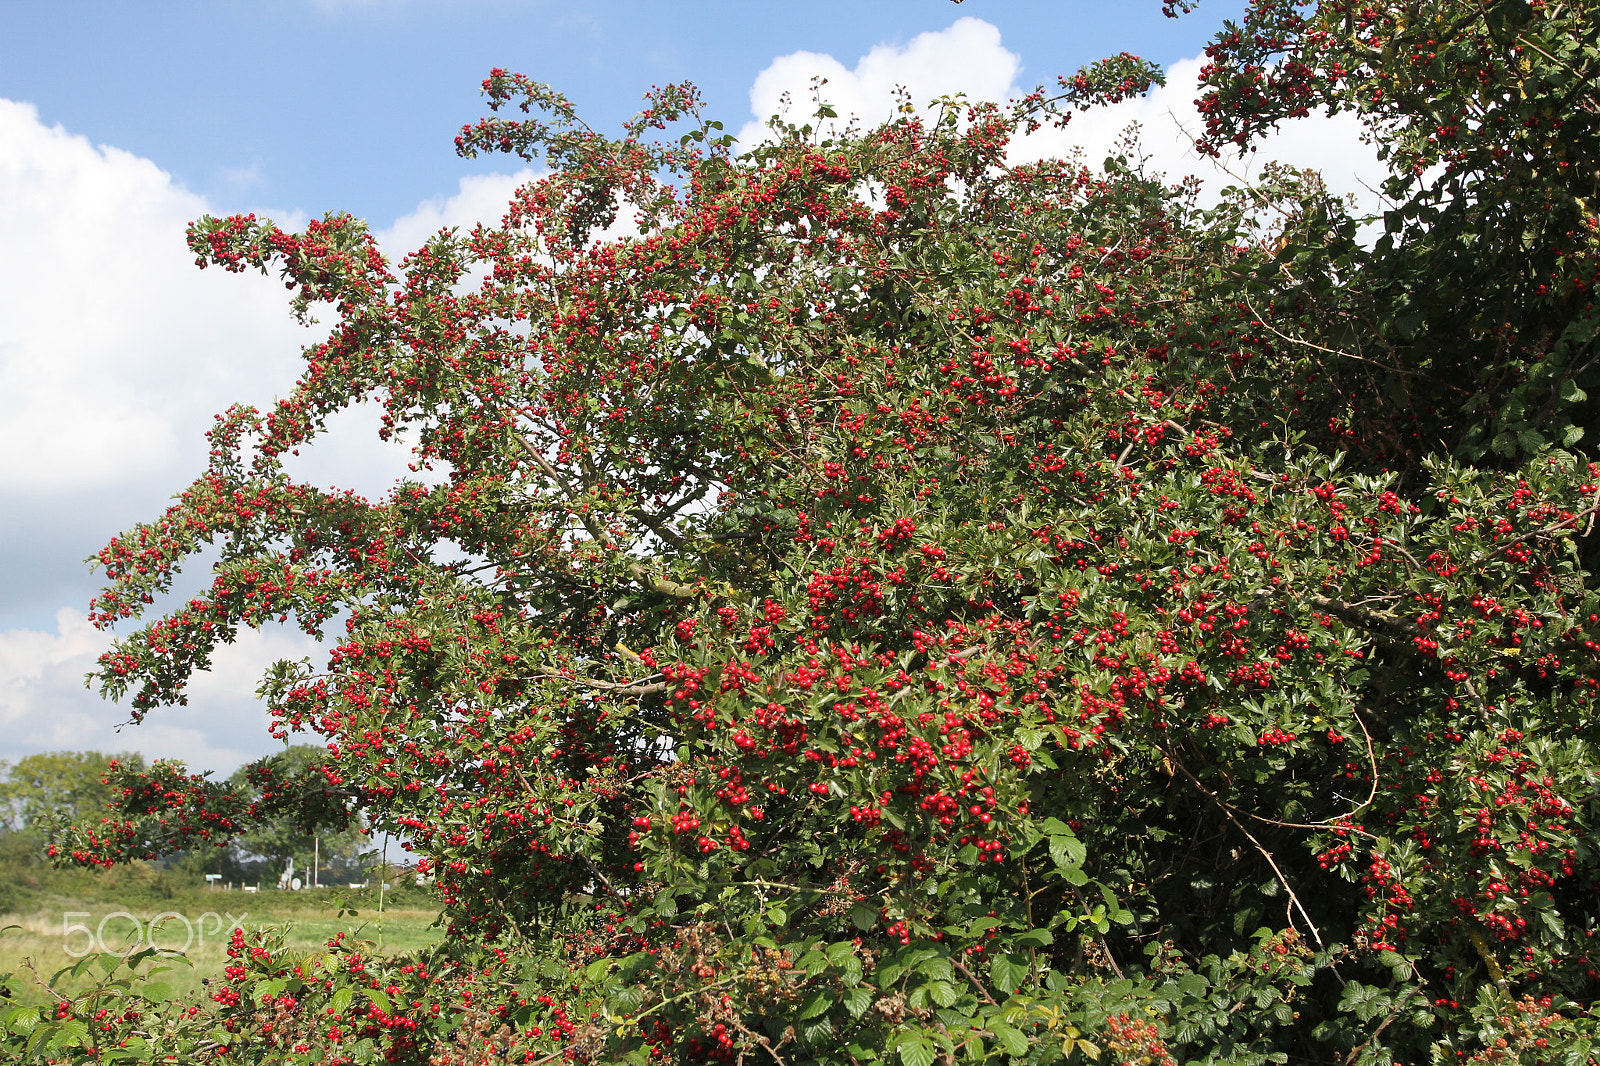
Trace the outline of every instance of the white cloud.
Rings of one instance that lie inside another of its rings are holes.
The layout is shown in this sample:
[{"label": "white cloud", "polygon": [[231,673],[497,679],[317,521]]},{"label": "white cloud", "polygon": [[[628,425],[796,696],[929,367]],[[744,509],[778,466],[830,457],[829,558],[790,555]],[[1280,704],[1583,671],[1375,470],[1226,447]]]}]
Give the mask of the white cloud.
[{"label": "white cloud", "polygon": [[1354,115],[1316,115],[1289,122],[1259,141],[1254,153],[1227,152],[1220,161],[1201,156],[1193,148],[1194,139],[1204,131],[1204,123],[1195,105],[1202,59],[1183,59],[1166,70],[1167,84],[1144,97],[1076,114],[1064,128],[1045,127],[1013,146],[1010,157],[1013,162],[1031,161],[1081,150],[1086,164],[1099,168],[1130,124],[1139,124],[1139,147],[1147,158],[1145,165],[1151,172],[1165,172],[1171,182],[1191,173],[1204,179],[1209,193],[1256,177],[1264,163],[1272,160],[1321,171],[1330,190],[1339,195],[1353,194],[1365,209],[1377,210],[1381,202],[1374,192],[1386,171],[1371,147],[1361,142],[1362,128]]},{"label": "white cloud", "polygon": [[[294,382],[300,348],[322,335],[295,325],[286,311],[286,293],[275,277],[197,269],[183,239],[186,223],[215,209],[146,159],[43,125],[32,105],[0,100],[0,231],[7,254],[0,259],[0,287],[9,305],[0,333],[0,491],[72,493],[136,480],[174,490],[199,471],[204,455],[203,432],[213,414],[235,401],[264,405]],[[454,195],[426,201],[375,235],[392,260],[415,249],[442,226],[499,222],[512,190],[532,174],[466,176]],[[274,212],[286,227],[303,222],[298,212]]]},{"label": "white cloud", "polygon": [[[1209,193],[1258,173],[1262,163],[1272,159],[1321,170],[1331,190],[1355,195],[1369,210],[1378,207],[1375,189],[1385,172],[1371,148],[1361,143],[1359,124],[1353,116],[1314,116],[1289,123],[1263,141],[1254,154],[1215,161],[1198,156],[1191,145],[1204,126],[1194,105],[1202,59],[1185,59],[1167,70],[1167,85],[1144,97],[1076,114],[1065,128],[1046,127],[1012,145],[1011,162],[1027,162],[1082,150],[1085,163],[1098,168],[1130,124],[1140,123],[1140,145],[1151,171],[1166,172],[1172,182],[1192,173],[1204,178]],[[754,119],[742,128],[739,141],[747,148],[766,136],[765,119],[781,110],[780,101],[788,94],[790,121],[805,122],[814,111],[812,78],[827,78],[820,95],[839,112],[841,124],[851,115],[870,125],[893,115],[895,87],[904,87],[919,108],[940,95],[963,93],[971,100],[1006,101],[1029,89],[1019,84],[1020,58],[1004,47],[997,27],[967,16],[943,31],[922,34],[904,46],[879,45],[849,69],[832,56],[803,51],[777,58],[758,75],[750,94]]]},{"label": "white cloud", "polygon": [[294,631],[245,631],[236,643],[217,650],[212,671],[194,679],[188,706],[153,710],[141,726],[119,732],[117,727],[129,719],[126,709],[104,701],[82,683],[111,638],[95,629],[74,608],[57,611],[55,632],[20,629],[0,632],[0,758],[11,760],[35,751],[59,749],[113,751],[136,749],[151,757],[179,758],[195,770],[212,769],[222,774],[279,746],[267,733],[269,719],[253,694],[264,667],[281,658],[295,659],[316,653],[316,642]]},{"label": "white cloud", "polygon": [[802,51],[779,57],[759,74],[749,93],[754,119],[739,132],[740,144],[747,149],[768,134],[764,124],[769,117],[786,111],[786,119],[797,124],[811,123],[815,108],[813,78],[826,79],[819,96],[839,114],[841,123],[852,115],[871,125],[894,115],[896,89],[903,86],[920,107],[935,97],[963,92],[973,100],[1003,100],[1012,93],[1021,58],[1002,47],[999,29],[974,17],[963,17],[943,31],[922,33],[903,46],[878,44],[850,70],[831,55]]},{"label": "white cloud", "polygon": [[[30,104],[0,100],[0,286],[5,301],[0,320],[0,529],[7,566],[0,569],[0,598],[13,628],[0,630],[0,759],[53,748],[134,749],[221,770],[274,748],[253,689],[266,662],[314,652],[315,643],[294,633],[246,633],[218,654],[212,672],[193,681],[189,707],[157,709],[138,729],[116,732],[128,709],[104,702],[81,683],[109,639],[91,628],[77,607],[53,607],[90,600],[91,580],[76,564],[130,518],[153,518],[205,466],[205,433],[215,413],[238,401],[264,407],[293,384],[301,346],[320,336],[293,323],[282,284],[274,277],[197,269],[183,239],[187,222],[217,209],[148,160],[46,125]],[[377,441],[375,410],[362,406],[332,418],[333,432],[297,462],[296,473],[318,483],[378,494],[405,471],[406,449]],[[467,177],[454,195],[431,200],[376,234],[394,259],[441,226],[497,220],[521,175]],[[271,212],[287,229],[304,225],[301,212]]]},{"label": "white cloud", "polygon": [[0,333],[0,490],[70,492],[153,478],[204,455],[204,442],[191,430],[219,408],[218,398],[264,401],[265,383],[290,380],[295,354],[308,336],[287,318],[282,287],[267,278],[197,270],[184,243],[184,226],[208,207],[148,160],[43,125],[32,105],[0,100],[0,229],[7,255],[0,257],[0,288],[9,304]]},{"label": "white cloud", "polygon": [[225,167],[219,169],[218,176],[225,185],[236,193],[258,187],[263,184],[265,177],[258,163],[243,167]]},{"label": "white cloud", "polygon": [[442,228],[459,227],[464,232],[479,222],[492,226],[498,225],[506,212],[510,198],[517,188],[540,176],[540,172],[525,168],[514,174],[490,174],[466,176],[460,179],[457,192],[452,195],[435,197],[422,202],[411,212],[398,219],[390,226],[374,233],[379,245],[393,262],[397,262],[404,255],[416,250]]}]

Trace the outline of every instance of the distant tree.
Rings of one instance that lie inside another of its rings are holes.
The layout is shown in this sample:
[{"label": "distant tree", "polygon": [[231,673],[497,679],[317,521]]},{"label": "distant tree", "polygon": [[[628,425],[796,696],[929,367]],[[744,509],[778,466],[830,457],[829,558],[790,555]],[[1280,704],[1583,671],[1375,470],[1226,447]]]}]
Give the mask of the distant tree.
[{"label": "distant tree", "polygon": [[151,765],[111,763],[105,811],[91,813],[51,842],[49,852],[59,860],[84,865],[110,866],[122,862],[158,859],[202,847],[230,848],[235,863],[253,856],[280,863],[293,855],[310,857],[319,838],[329,840],[336,860],[346,865],[353,856],[360,818],[355,807],[357,792],[341,783],[325,749],[299,744],[240,768],[227,781],[213,781],[210,772],[192,773],[178,760],[158,760]]},{"label": "distant tree", "polygon": [[[265,860],[268,873],[275,877],[292,857],[298,870],[308,871],[315,860],[338,876],[347,876],[359,868],[359,857],[367,838],[354,820],[344,827],[299,817],[296,811],[279,808],[273,816],[255,821],[248,831],[235,838],[240,860],[247,863],[252,856]],[[329,790],[326,780],[318,787],[315,778],[326,757],[326,750],[312,745],[294,745],[273,757],[269,763],[245,765],[230,776],[227,783],[253,804],[268,802],[282,791],[284,783],[311,780],[310,793]]]},{"label": "distant tree", "polygon": [[135,770],[144,768],[144,757],[136,753],[123,753],[111,756],[95,751],[54,751],[25,756],[14,765],[0,763],[0,819],[6,828],[48,835],[52,827],[93,820],[104,813],[113,791],[103,778],[111,761]]}]

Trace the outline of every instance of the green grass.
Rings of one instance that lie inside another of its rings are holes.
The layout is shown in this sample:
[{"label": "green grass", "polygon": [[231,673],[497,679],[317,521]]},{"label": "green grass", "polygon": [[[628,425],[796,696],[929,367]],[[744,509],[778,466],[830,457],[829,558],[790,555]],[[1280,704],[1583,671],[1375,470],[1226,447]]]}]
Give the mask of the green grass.
[{"label": "green grass", "polygon": [[[0,833],[0,926],[16,926],[0,933],[0,974],[18,974],[28,1001],[43,1004],[52,997],[34,977],[47,981],[79,960],[73,953],[102,947],[120,954],[134,947],[134,919],[146,936],[152,919],[168,916],[155,935],[156,947],[181,949],[189,941],[184,957],[154,963],[172,967],[163,979],[178,999],[200,992],[223,971],[229,932],[235,919],[249,931],[266,924],[286,928],[288,946],[302,950],[319,948],[338,932],[353,932],[383,954],[405,954],[440,942],[444,933],[433,924],[440,910],[430,891],[404,882],[384,893],[384,908],[380,917],[375,889],[322,888],[291,893],[264,886],[258,893],[207,888],[200,873],[136,863],[104,869],[53,868],[42,856],[43,842],[21,833]],[[56,987],[68,995],[78,992],[91,979],[64,977]]]},{"label": "green grass", "polygon": [[[301,950],[320,947],[339,931],[353,931],[383,954],[403,954],[436,944],[444,934],[433,924],[439,910],[425,894],[409,888],[387,893],[382,914],[378,914],[375,891],[325,888],[294,893],[263,889],[259,893],[180,888],[158,893],[128,892],[119,896],[113,878],[89,883],[90,892],[45,891],[35,894],[25,911],[0,915],[0,926],[16,926],[0,933],[0,973],[17,973],[26,981],[25,997],[42,1004],[51,998],[33,974],[46,981],[78,960],[72,953],[103,947],[120,955],[134,946],[134,919],[146,933],[153,919],[166,915],[153,937],[157,947],[180,949],[189,944],[184,956],[157,964],[173,967],[164,979],[178,998],[202,991],[205,981],[221,977],[229,933],[235,920],[248,931],[267,924],[287,928],[287,945]],[[81,988],[87,980],[64,977],[55,987],[69,995]]]}]

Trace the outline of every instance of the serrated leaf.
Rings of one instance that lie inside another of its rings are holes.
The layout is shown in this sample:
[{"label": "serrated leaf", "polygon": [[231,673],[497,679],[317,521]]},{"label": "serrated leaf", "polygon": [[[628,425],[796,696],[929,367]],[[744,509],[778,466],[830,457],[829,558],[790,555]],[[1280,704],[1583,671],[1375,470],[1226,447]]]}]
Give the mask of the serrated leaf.
[{"label": "serrated leaf", "polygon": [[635,985],[620,989],[610,997],[609,1008],[613,1013],[624,1016],[629,1016],[638,1010],[643,1001],[644,989],[640,986]]},{"label": "serrated leaf", "polygon": [[917,1033],[903,1037],[898,1047],[899,1056],[904,1066],[931,1066],[935,1058],[935,1050],[933,1044],[925,1037]]},{"label": "serrated leaf", "polygon": [[989,972],[993,983],[998,990],[1004,994],[1009,995],[1022,986],[1028,974],[1029,962],[1026,956],[1016,955],[997,955],[992,959]]},{"label": "serrated leaf", "polygon": [[55,1034],[50,1040],[48,1046],[52,1049],[83,1045],[89,1033],[88,1027],[81,1019],[71,1018],[59,1025]]},{"label": "serrated leaf", "polygon": [[801,1037],[806,1044],[816,1044],[829,1039],[834,1035],[833,1025],[829,1019],[823,1017],[814,1022],[800,1025]]},{"label": "serrated leaf", "polygon": [[841,967],[842,971],[840,980],[848,986],[853,986],[861,981],[863,974],[863,966],[861,960],[855,956],[844,961]]},{"label": "serrated leaf", "polygon": [[1009,1055],[1014,1058],[1020,1058],[1027,1053],[1029,1046],[1028,1040],[1019,1030],[1003,1025],[996,1024],[990,1026],[991,1033]]},{"label": "serrated leaf", "polygon": [[859,1018],[868,1008],[872,1003],[875,997],[872,989],[865,987],[856,987],[844,991],[841,1001],[852,1018]]},{"label": "serrated leaf", "polygon": [[38,1025],[41,1018],[41,1013],[38,1007],[31,1006],[20,1006],[9,1012],[6,1018],[6,1025],[11,1032],[22,1034],[29,1032]]},{"label": "serrated leaf", "polygon": [[829,1009],[832,998],[826,990],[819,990],[812,993],[803,1003],[798,1016],[800,1020],[806,1020],[824,1013]]},{"label": "serrated leaf", "polygon": [[986,916],[975,919],[967,928],[965,934],[969,938],[977,938],[990,929],[1000,925],[997,919]]},{"label": "serrated leaf", "polygon": [[1048,837],[1048,847],[1051,858],[1058,870],[1070,870],[1080,868],[1086,856],[1086,847],[1074,836],[1053,834]]}]

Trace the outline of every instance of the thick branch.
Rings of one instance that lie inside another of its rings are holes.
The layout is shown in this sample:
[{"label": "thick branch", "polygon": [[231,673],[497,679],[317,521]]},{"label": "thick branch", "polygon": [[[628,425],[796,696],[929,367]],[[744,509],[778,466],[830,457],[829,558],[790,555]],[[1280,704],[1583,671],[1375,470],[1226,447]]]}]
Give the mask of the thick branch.
[{"label": "thick branch", "polygon": [[671,686],[667,681],[651,682],[648,677],[628,682],[609,682],[560,674],[544,673],[518,679],[525,681],[550,680],[560,680],[619,695],[648,695],[664,691]]},{"label": "thick branch", "polygon": [[[701,589],[652,574],[643,564],[636,561],[628,561],[627,566],[629,574],[647,589],[661,594],[686,599],[695,598],[703,594]],[[520,434],[513,434],[514,438],[524,451],[567,496],[570,501],[575,495],[560,474],[530,442]],[[620,552],[620,548],[591,514],[574,511],[594,540],[610,551]]]}]

